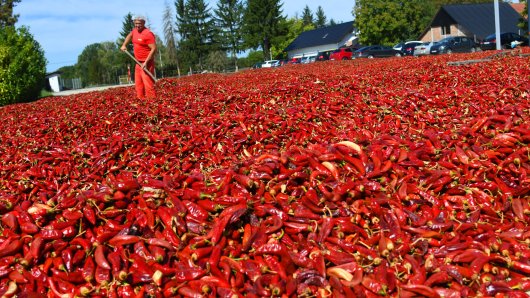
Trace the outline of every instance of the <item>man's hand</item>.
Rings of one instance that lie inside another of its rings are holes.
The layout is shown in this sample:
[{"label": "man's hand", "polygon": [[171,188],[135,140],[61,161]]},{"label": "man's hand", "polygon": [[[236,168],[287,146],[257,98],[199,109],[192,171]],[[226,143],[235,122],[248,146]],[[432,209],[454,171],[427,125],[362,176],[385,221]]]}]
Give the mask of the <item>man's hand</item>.
[{"label": "man's hand", "polygon": [[127,49],[125,45],[122,45],[120,49],[122,50],[120,51],[125,51],[123,52],[127,51]]}]

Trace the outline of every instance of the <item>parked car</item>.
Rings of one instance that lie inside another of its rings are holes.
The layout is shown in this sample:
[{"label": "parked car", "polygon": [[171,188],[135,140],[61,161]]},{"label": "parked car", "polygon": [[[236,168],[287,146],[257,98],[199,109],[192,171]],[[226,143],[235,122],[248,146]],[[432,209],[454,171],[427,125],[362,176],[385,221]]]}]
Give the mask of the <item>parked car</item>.
[{"label": "parked car", "polygon": [[359,58],[368,58],[387,57],[391,57],[393,56],[400,57],[402,56],[402,52],[391,47],[379,45],[374,45],[370,46],[367,46],[360,49],[354,52],[353,57],[354,59]]},{"label": "parked car", "polygon": [[287,64],[297,64],[301,63],[301,59],[302,59],[301,57],[297,57],[295,58],[291,58],[288,62]]},{"label": "parked car", "polygon": [[432,45],[430,50],[430,54],[440,54],[445,53],[449,54],[455,52],[475,52],[478,48],[479,50],[479,46],[476,42],[469,38],[464,36],[451,36],[443,39],[439,41]]},{"label": "parked car", "polygon": [[414,52],[414,56],[429,55],[430,53],[430,49],[434,42],[425,42],[416,46]]},{"label": "parked car", "polygon": [[263,63],[264,62],[258,62],[256,63],[252,66],[252,70],[253,69],[261,68]]},{"label": "parked car", "polygon": [[317,56],[315,53],[314,55],[310,55],[302,57],[301,63],[304,64],[311,63],[316,61]]},{"label": "parked car", "polygon": [[393,48],[394,49],[399,51],[403,51],[403,47],[406,45],[413,43],[422,43],[422,41],[405,41],[407,42],[402,42],[395,45]]},{"label": "parked car", "polygon": [[342,47],[332,52],[329,57],[329,60],[348,60],[352,59],[352,56],[353,52],[351,48],[347,47]]},{"label": "parked car", "polygon": [[331,50],[329,51],[321,51],[317,53],[316,61],[322,61],[329,60],[330,55],[333,51]]},{"label": "parked car", "polygon": [[[501,43],[501,48],[508,49],[512,48],[512,42],[516,41],[520,43],[521,46],[528,45],[528,39],[523,37],[518,34],[511,32],[504,32],[500,34],[501,40],[500,45]],[[483,50],[496,50],[496,35],[495,33],[485,37],[483,41],[480,42],[480,48]]]},{"label": "parked car", "polygon": [[268,61],[264,61],[264,63],[260,66],[263,68],[267,68],[276,67],[280,66],[280,61],[278,60],[266,60]]},{"label": "parked car", "polygon": [[412,42],[408,42],[404,44],[401,50],[404,56],[410,56],[414,55],[415,47],[423,43],[418,41],[414,41]]}]

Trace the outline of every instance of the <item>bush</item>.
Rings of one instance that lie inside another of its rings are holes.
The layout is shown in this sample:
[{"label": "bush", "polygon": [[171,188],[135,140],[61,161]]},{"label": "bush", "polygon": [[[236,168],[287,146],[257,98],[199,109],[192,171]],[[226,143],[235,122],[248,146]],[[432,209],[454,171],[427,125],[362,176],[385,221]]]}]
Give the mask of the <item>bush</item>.
[{"label": "bush", "polygon": [[44,86],[46,71],[46,60],[42,49],[39,43],[35,40],[26,27],[16,28],[9,26],[0,30],[0,106],[20,102],[27,102],[32,101],[38,98]]}]

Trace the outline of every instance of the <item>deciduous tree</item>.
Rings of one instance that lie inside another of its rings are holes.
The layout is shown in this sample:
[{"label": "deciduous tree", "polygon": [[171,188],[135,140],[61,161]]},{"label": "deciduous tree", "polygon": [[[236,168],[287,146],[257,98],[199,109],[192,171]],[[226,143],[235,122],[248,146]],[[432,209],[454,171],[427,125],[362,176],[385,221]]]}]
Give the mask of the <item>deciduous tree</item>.
[{"label": "deciduous tree", "polygon": [[312,30],[316,27],[312,24],[304,25],[302,20],[297,18],[288,18],[281,21],[281,26],[287,29],[285,34],[278,38],[278,40],[276,44],[272,46],[271,51],[273,57],[286,58],[285,56],[284,50],[287,46],[303,32]]},{"label": "deciduous tree", "polygon": [[359,40],[361,44],[378,44],[391,45],[403,40],[416,39],[420,33],[424,30],[434,13],[432,2],[423,0],[357,0],[355,5],[354,12],[356,25],[360,32]]},{"label": "deciduous tree", "polygon": [[97,85],[101,83],[101,74],[103,66],[100,60],[100,51],[102,47],[101,43],[94,43],[86,46],[78,58],[77,65],[78,71],[78,75],[80,75],[83,86],[88,86]]},{"label": "deciduous tree", "polygon": [[23,26],[17,29],[12,26],[8,26],[0,30],[0,106],[13,103],[31,101],[37,98],[44,86],[44,81],[46,73],[46,61],[43,50],[40,45],[33,37],[27,28]]}]

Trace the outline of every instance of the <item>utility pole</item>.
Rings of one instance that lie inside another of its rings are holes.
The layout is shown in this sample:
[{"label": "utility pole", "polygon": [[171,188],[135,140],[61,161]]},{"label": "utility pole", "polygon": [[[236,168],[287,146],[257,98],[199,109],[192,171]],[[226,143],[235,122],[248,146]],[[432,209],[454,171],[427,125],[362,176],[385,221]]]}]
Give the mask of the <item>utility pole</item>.
[{"label": "utility pole", "polygon": [[496,40],[496,49],[499,50],[501,49],[501,45],[500,28],[499,8],[499,1],[497,0],[495,0],[494,3],[495,24]]}]

